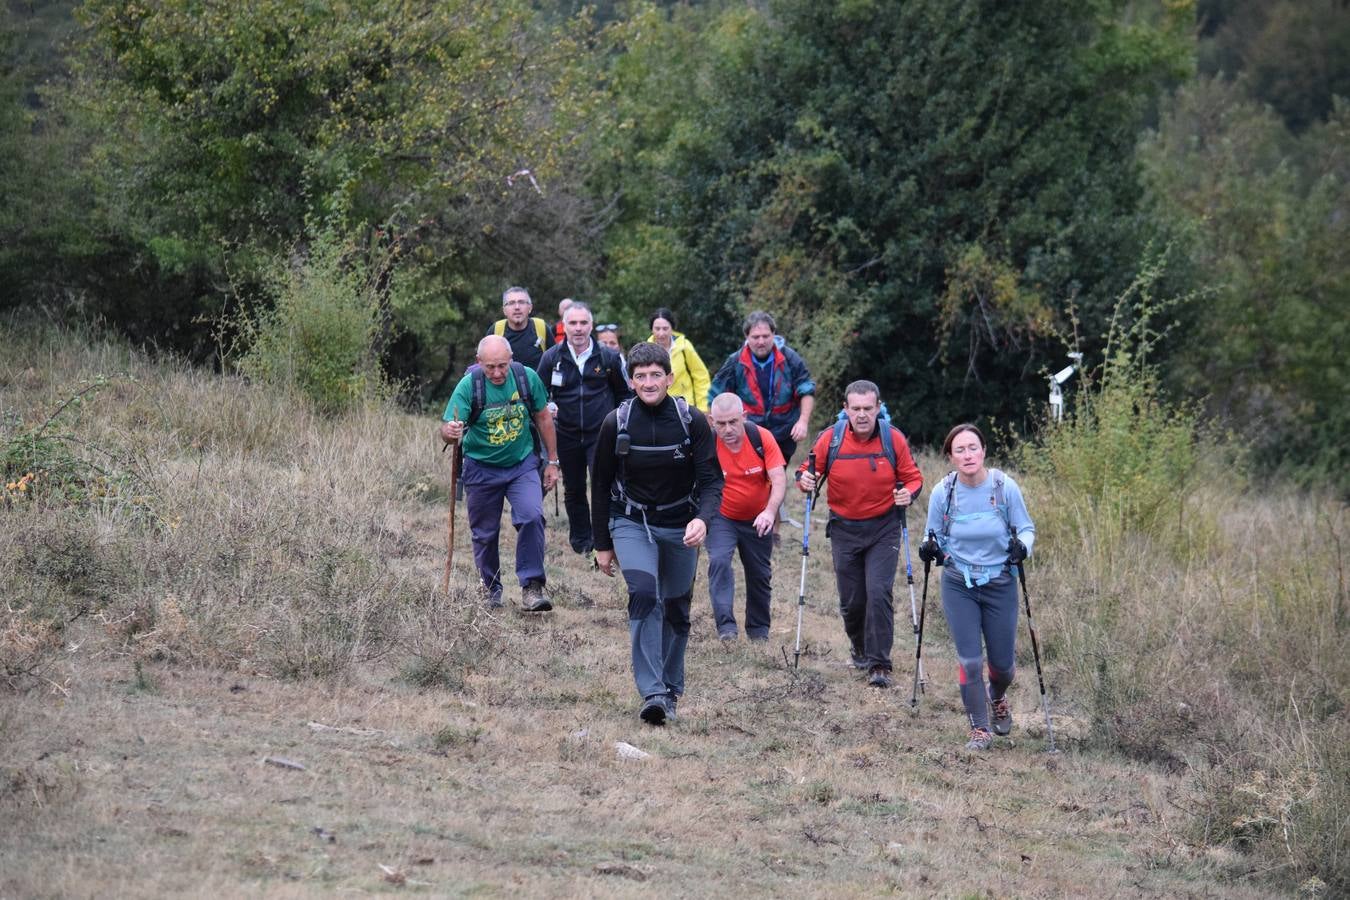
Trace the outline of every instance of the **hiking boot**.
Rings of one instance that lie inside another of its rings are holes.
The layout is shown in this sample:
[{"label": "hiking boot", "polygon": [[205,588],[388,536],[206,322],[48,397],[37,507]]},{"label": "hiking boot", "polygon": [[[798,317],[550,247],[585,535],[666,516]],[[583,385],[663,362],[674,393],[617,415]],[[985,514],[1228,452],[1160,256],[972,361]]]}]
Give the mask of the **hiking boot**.
[{"label": "hiking boot", "polygon": [[891,684],[890,671],[880,666],[875,666],[871,668],[867,682],[869,686],[881,688],[889,688]]},{"label": "hiking boot", "polygon": [[987,730],[980,728],[973,728],[969,734],[969,739],[965,746],[965,750],[976,751],[985,751],[989,749],[992,743],[993,735]]},{"label": "hiking boot", "polygon": [[720,641],[725,644],[734,643],[738,640],[738,633],[733,631],[729,632],[723,632],[718,635]]},{"label": "hiking boot", "polygon": [[552,605],[550,601],[545,595],[543,589],[544,585],[543,581],[531,580],[522,589],[522,610],[526,612],[546,612],[552,610]]},{"label": "hiking boot", "polygon": [[666,697],[666,717],[668,721],[675,721],[677,714],[678,696],[673,693],[668,693]]},{"label": "hiking boot", "polygon": [[1002,698],[991,701],[991,723],[993,733],[1000,736],[1006,736],[1010,733],[1012,725],[1012,718],[1009,702],[1006,695]]},{"label": "hiking boot", "polygon": [[854,669],[864,671],[869,669],[869,664],[864,653],[856,649],[852,649],[850,653],[850,659],[851,665]]},{"label": "hiking boot", "polygon": [[645,699],[639,713],[640,720],[654,726],[664,726],[667,716],[667,703],[668,697],[664,695],[656,695]]}]

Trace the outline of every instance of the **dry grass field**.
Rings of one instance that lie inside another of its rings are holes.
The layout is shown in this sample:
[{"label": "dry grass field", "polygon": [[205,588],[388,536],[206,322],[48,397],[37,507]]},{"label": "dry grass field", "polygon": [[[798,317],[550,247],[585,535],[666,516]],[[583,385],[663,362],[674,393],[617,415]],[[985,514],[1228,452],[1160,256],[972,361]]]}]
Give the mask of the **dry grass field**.
[{"label": "dry grass field", "polygon": [[[1045,523],[1029,577],[1062,753],[1047,755],[1029,644],[1022,630],[1013,735],[985,754],[966,753],[952,651],[932,583],[924,654],[931,682],[916,715],[908,708],[912,652],[903,571],[897,582],[896,688],[869,690],[847,665],[822,522],[815,516],[800,669],[791,669],[800,546],[787,540],[776,554],[774,628],[768,647],[717,642],[700,571],[685,697],[673,726],[653,730],[636,719],[622,590],[566,549],[565,523],[549,508],[551,613],[533,616],[477,603],[462,517],[451,594],[442,594],[447,473],[430,418],[374,408],[325,422],[288,399],[232,380],[150,363],[113,344],[57,332],[11,337],[0,355],[0,408],[9,473],[0,519],[0,573],[6,594],[0,652],[0,897],[289,896],[416,892],[434,896],[1154,896],[1185,897],[1332,896],[1347,889],[1345,507],[1333,501],[1203,482],[1167,543],[1101,522],[1074,522],[1073,502],[1047,483],[1023,482],[1032,513]],[[928,479],[941,477],[940,460],[924,458]],[[649,755],[623,759],[619,741]]]}]

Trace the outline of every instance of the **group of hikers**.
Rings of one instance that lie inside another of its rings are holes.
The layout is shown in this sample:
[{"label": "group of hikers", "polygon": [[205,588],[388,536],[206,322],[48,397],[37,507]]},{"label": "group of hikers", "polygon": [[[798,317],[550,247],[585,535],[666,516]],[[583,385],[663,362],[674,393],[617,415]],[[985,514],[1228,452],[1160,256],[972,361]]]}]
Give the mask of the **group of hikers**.
[{"label": "group of hikers", "polygon": [[[503,605],[498,541],[504,500],[517,533],[515,570],[525,613],[547,612],[553,605],[546,592],[544,495],[562,481],[570,547],[607,576],[622,574],[627,588],[632,667],[642,721],[657,726],[674,719],[685,688],[684,664],[699,547],[708,550],[708,590],[719,640],[736,642],[733,556],[739,555],[746,586],[744,629],[748,641],[767,642],[770,628],[772,559],[787,487],[786,466],[809,433],[816,388],[805,363],[783,340],[770,313],[754,311],[743,322],[744,343],[712,376],[666,307],[650,314],[650,336],[623,352],[615,325],[597,326],[587,303],[564,299],[555,327],[534,316],[528,291],[514,286],[502,295],[503,315],[478,344],[477,360],[452,391],[439,433],[446,442],[459,444],[463,486],[475,562],[489,606]],[[921,561],[942,567],[941,600],[956,648],[962,700],[970,723],[967,750],[986,750],[1013,725],[1007,691],[1013,680],[1018,568],[1031,552],[1035,530],[1016,482],[985,464],[985,435],[972,423],[953,426],[942,449],[953,469],[930,493]],[[903,542],[908,563],[906,512],[924,490],[923,480],[904,435],[890,421],[876,384],[861,379],[846,386],[842,412],[818,434],[793,476],[797,490],[813,498],[824,487],[829,512],[827,529],[851,664],[877,689],[891,686],[894,617],[892,595]]]}]

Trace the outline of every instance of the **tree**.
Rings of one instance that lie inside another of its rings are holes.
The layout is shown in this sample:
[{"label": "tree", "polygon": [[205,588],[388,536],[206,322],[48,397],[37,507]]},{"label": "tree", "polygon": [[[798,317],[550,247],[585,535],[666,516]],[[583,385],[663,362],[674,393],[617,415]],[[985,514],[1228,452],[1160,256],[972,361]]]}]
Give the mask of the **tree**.
[{"label": "tree", "polygon": [[[604,287],[629,304],[634,271],[652,271],[645,247],[697,274],[662,297],[693,313],[690,332],[712,351],[730,351],[739,331],[729,326],[746,308],[770,307],[831,389],[865,374],[878,380],[907,429],[932,439],[953,421],[976,413],[1018,419],[1041,388],[1035,371],[1049,363],[1065,300],[1077,296],[1090,335],[1103,332],[1112,297],[1128,282],[1150,229],[1138,214],[1139,184],[1132,158],[1137,129],[1162,86],[1186,71],[1185,23],[1120,24],[1120,4],[996,3],[991,0],[819,3],[780,1],[663,18],[653,9],[614,65],[613,80],[624,152],[613,176],[636,213],[615,230]],[[673,72],[659,65],[662,52],[646,23],[657,17],[662,35],[689,53]],[[644,222],[660,225],[660,246],[644,243]]]},{"label": "tree", "polygon": [[1342,349],[1350,334],[1350,266],[1343,248],[1350,245],[1350,106],[1339,100],[1327,121],[1297,136],[1290,133],[1273,111],[1245,98],[1239,85],[1204,78],[1183,88],[1168,105],[1160,126],[1141,146],[1152,206],[1189,236],[1186,249],[1194,280],[1209,289],[1205,303],[1188,318],[1185,343],[1174,353],[1172,381],[1191,394],[1205,397],[1210,414],[1239,428],[1263,465],[1328,476],[1344,490],[1350,488],[1350,377]]},{"label": "tree", "polygon": [[[583,22],[540,28],[527,2],[355,0],[337,4],[303,4],[280,0],[239,3],[178,0],[149,4],[88,0],[80,10],[87,34],[79,59],[79,84],[67,100],[103,138],[89,159],[100,217],[108,230],[138,247],[160,280],[197,285],[182,316],[193,321],[218,314],[235,285],[248,284],[305,235],[310,221],[356,236],[356,245],[400,245],[401,263],[422,286],[420,304],[392,310],[391,328],[416,332],[410,354],[443,356],[463,320],[481,315],[496,292],[484,288],[520,275],[503,271],[528,244],[533,271],[566,267],[584,274],[588,265],[585,198],[570,188],[569,161],[580,145],[593,92],[585,81]],[[428,365],[423,358],[406,363],[414,371]]]}]

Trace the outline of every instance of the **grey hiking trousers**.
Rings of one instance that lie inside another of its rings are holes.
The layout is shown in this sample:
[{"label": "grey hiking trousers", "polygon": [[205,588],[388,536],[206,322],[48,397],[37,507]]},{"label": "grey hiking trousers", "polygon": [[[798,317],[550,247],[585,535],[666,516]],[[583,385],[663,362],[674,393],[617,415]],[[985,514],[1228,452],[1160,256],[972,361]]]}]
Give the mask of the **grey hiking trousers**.
[{"label": "grey hiking trousers", "polygon": [[[964,577],[954,566],[944,567],[941,584],[943,610],[956,646],[962,701],[973,728],[990,729],[988,698],[1001,699],[1013,681],[1015,670],[1015,639],[1018,616],[1018,599],[1016,579],[1007,569],[986,584],[967,587]],[[987,650],[989,686],[986,690],[983,670]]]}]

